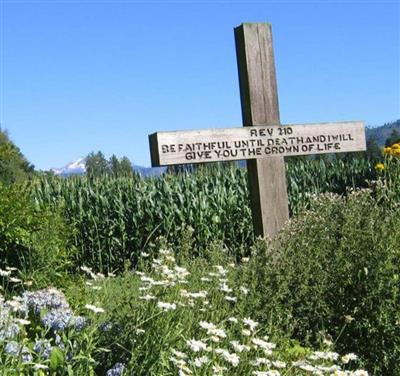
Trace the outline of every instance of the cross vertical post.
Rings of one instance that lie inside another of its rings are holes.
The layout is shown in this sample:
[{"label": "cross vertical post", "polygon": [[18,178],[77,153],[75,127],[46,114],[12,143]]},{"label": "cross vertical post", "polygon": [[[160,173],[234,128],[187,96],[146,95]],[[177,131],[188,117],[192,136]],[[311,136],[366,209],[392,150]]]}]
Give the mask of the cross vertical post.
[{"label": "cross vertical post", "polygon": [[323,154],[366,150],[364,123],[360,121],[334,122],[313,124],[305,124],[281,126],[279,114],[277,87],[272,39],[271,25],[266,23],[245,23],[235,29],[235,37],[243,122],[244,127],[234,128],[165,132],[157,132],[149,135],[152,166],[161,166],[235,160],[246,160],[247,164],[255,236],[272,237],[282,228],[289,217],[289,213],[284,156]]},{"label": "cross vertical post", "polygon": [[[266,125],[271,126],[280,126],[280,121],[276,78],[272,38],[271,25],[266,23],[245,23],[234,29],[235,37],[240,90],[243,125],[248,126]],[[289,217],[288,201],[284,160],[281,156],[268,158],[247,160],[247,164],[254,229],[256,236],[274,236],[283,226]]]}]

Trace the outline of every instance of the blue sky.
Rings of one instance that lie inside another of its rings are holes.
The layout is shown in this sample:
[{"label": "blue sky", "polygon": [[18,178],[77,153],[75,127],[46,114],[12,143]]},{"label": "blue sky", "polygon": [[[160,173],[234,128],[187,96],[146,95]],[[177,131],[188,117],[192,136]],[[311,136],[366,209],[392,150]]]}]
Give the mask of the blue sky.
[{"label": "blue sky", "polygon": [[392,1],[176,1],[35,1],[1,0],[1,94],[0,122],[27,157],[39,170],[60,167],[92,151],[102,150],[107,155],[128,156],[134,164],[149,166],[148,134],[156,131],[241,126],[241,114],[233,29],[243,22],[272,22],[281,118],[282,124],[350,120],[362,120],[373,126],[400,118],[400,1]]}]

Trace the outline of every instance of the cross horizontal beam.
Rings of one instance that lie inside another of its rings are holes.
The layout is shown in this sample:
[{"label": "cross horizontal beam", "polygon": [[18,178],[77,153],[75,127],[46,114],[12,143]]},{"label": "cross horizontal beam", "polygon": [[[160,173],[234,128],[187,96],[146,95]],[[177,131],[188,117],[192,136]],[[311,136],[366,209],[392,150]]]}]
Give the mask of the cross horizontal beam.
[{"label": "cross horizontal beam", "polygon": [[165,132],[158,132],[149,136],[152,166],[162,166],[178,164],[187,164],[224,161],[256,159],[278,156],[288,156],[362,151],[366,149],[365,130],[363,122],[355,121],[353,122],[343,122],[276,126],[258,126],[234,128],[196,130]]}]

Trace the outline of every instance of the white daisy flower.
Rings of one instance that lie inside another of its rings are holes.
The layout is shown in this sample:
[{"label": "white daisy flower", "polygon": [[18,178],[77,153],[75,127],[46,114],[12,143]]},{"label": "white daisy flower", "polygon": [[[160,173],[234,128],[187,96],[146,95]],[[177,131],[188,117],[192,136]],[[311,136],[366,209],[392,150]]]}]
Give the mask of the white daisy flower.
[{"label": "white daisy flower", "polygon": [[198,340],[192,339],[186,341],[187,345],[189,346],[191,350],[195,352],[206,351],[207,349],[207,345],[205,342]]},{"label": "white daisy flower", "polygon": [[244,324],[248,326],[251,331],[254,331],[255,329],[259,324],[258,322],[251,320],[253,319],[248,318],[244,318],[243,320]]},{"label": "white daisy flower", "polygon": [[205,364],[209,362],[209,358],[207,356],[204,356],[200,357],[196,357],[193,363],[196,367],[200,368],[201,367]]},{"label": "white daisy flower", "polygon": [[162,302],[158,302],[157,305],[158,308],[160,308],[165,311],[174,310],[176,309],[176,304],[174,303]]},{"label": "white daisy flower", "polygon": [[104,309],[90,304],[86,304],[85,307],[85,308],[94,312],[95,313],[103,313],[105,312]]}]

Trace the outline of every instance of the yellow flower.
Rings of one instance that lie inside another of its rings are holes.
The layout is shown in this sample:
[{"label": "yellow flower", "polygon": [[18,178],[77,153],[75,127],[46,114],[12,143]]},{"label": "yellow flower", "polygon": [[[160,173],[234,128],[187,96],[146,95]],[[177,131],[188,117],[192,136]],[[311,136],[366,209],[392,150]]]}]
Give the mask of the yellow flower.
[{"label": "yellow flower", "polygon": [[392,150],[391,147],[385,147],[383,150],[384,154],[391,154]]},{"label": "yellow flower", "polygon": [[385,170],[384,169],[384,164],[382,163],[378,163],[375,165],[375,169],[379,171]]},{"label": "yellow flower", "polygon": [[393,149],[400,149],[400,144],[398,143],[394,144],[390,147]]},{"label": "yellow flower", "polygon": [[392,150],[392,155],[398,157],[400,157],[400,146],[399,148],[393,149]]}]

